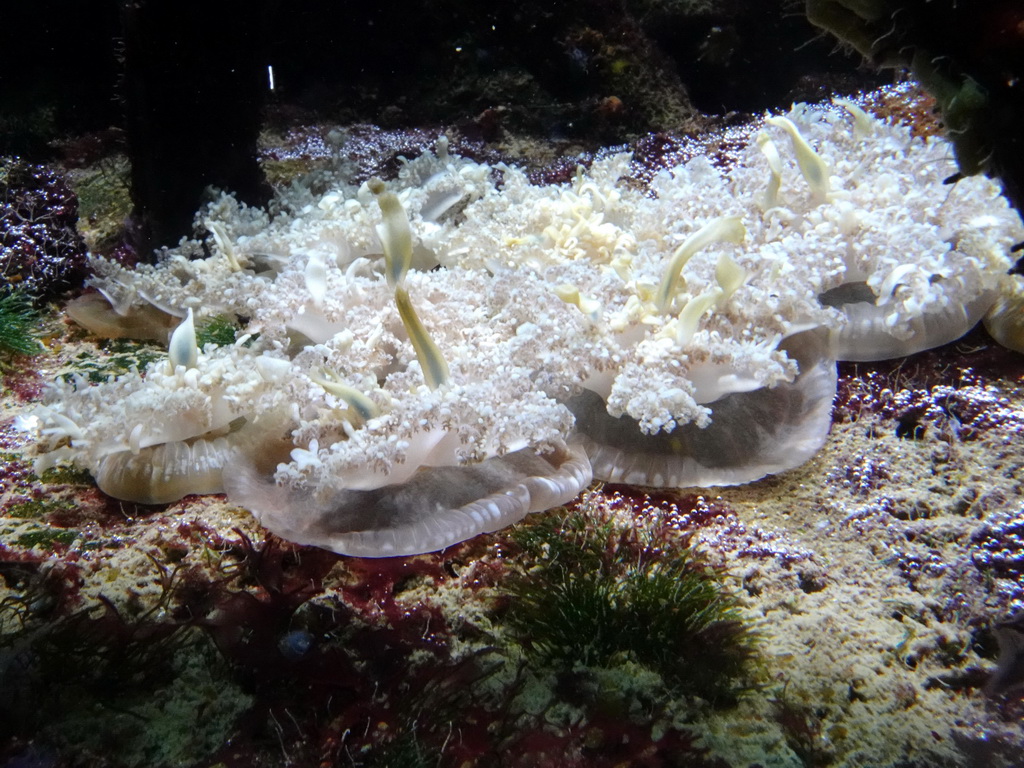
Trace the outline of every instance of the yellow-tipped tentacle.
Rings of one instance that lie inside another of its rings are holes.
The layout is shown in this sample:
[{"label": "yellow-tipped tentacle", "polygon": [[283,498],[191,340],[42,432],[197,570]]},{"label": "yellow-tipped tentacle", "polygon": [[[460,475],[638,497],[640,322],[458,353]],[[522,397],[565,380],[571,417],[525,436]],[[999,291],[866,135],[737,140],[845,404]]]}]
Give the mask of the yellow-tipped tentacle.
[{"label": "yellow-tipped tentacle", "polygon": [[412,306],[407,292],[404,287],[398,286],[395,290],[395,299],[401,319],[418,358],[427,385],[432,389],[436,389],[449,379],[449,369],[438,346],[430,337]]}]

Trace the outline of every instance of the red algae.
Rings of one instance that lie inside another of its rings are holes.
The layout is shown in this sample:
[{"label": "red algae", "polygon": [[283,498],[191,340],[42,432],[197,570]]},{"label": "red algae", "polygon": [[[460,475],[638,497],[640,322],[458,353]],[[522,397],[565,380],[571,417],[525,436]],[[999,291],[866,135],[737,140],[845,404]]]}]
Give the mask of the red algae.
[{"label": "red algae", "polygon": [[4,389],[10,391],[20,403],[37,402],[41,397],[44,389],[45,383],[30,359],[21,358],[2,373]]}]

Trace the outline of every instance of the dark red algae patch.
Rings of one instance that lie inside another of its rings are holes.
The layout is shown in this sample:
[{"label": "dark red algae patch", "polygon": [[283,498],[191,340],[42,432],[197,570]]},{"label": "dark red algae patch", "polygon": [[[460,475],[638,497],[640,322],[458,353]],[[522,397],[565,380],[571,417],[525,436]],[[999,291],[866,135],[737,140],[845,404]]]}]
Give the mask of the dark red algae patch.
[{"label": "dark red algae patch", "polygon": [[14,593],[0,605],[0,613],[12,614],[22,623],[32,618],[39,619],[65,615],[81,603],[80,592],[84,582],[81,569],[73,556],[56,561],[45,555],[10,547],[0,543],[0,577],[6,587]]},{"label": "dark red algae patch", "polygon": [[[282,748],[302,765],[329,765],[386,748],[407,732],[409,723],[419,722],[417,737],[434,743],[434,722],[451,723],[439,709],[452,710],[453,702],[480,673],[474,659],[455,661],[449,656],[445,622],[439,610],[417,603],[404,608],[396,598],[408,578],[443,578],[440,556],[373,561],[352,560],[317,549],[288,545],[270,536],[259,546],[242,537],[238,544],[244,553],[235,577],[212,587],[212,599],[194,586],[188,612],[205,616],[197,622],[209,632],[245,689],[256,697],[256,703],[240,723],[232,742],[211,759],[210,764],[256,765],[260,754]],[[460,715],[460,722],[472,722],[468,716]]]},{"label": "dark red algae patch", "polygon": [[705,750],[697,746],[692,735],[682,730],[670,729],[656,738],[649,727],[632,723],[626,718],[608,712],[591,718],[585,723],[567,728],[559,732],[540,729],[525,733],[510,746],[507,756],[497,763],[479,763],[480,766],[507,766],[511,768],[618,768],[622,766],[645,768],[730,768],[729,764],[722,760],[708,757]]},{"label": "dark red algae patch", "polygon": [[[485,536],[437,554],[365,561],[286,543],[269,534],[263,542],[230,539],[220,576],[210,579],[199,571],[185,569],[176,576],[174,617],[208,631],[243,689],[255,698],[252,706],[237,723],[230,742],[199,765],[266,766],[271,755],[284,753],[292,765],[328,766],[350,764],[363,766],[428,765],[445,768],[567,766],[602,768],[616,766],[725,765],[708,761],[687,732],[669,728],[662,735],[611,710],[593,709],[582,724],[556,728],[544,714],[527,714],[512,707],[527,670],[509,678],[497,674],[510,663],[499,646],[453,655],[453,633],[476,630],[449,626],[449,617],[427,599],[402,597],[425,582],[431,587],[455,581],[471,592],[479,588],[475,562],[501,559],[514,546]],[[182,536],[205,542],[210,532],[189,522]],[[501,566],[483,576],[501,582]]]},{"label": "dark red algae patch", "polygon": [[[446,626],[437,611],[420,610],[377,612],[366,606],[349,606],[337,584],[325,580],[345,558],[323,550],[292,545],[270,536],[256,543],[237,531],[237,537],[222,538],[199,522],[182,522],[170,530],[161,552],[168,562],[151,555],[161,594],[152,606],[129,601],[127,608],[101,597],[99,605],[79,609],[77,597],[82,581],[71,552],[56,561],[0,546],[0,575],[13,593],[5,601],[3,648],[17,651],[16,656],[0,656],[7,702],[20,701],[19,717],[5,718],[4,732],[24,740],[62,718],[71,693],[104,708],[115,700],[134,701],[147,690],[161,696],[172,655],[185,643],[195,643],[197,632],[206,634],[220,652],[226,675],[253,698],[253,705],[237,724],[235,737],[216,760],[239,765],[257,765],[283,747],[304,765],[335,764],[352,748],[358,751],[381,740],[380,727],[393,734],[406,716],[398,704],[409,699],[407,686],[417,691],[451,665],[442,636]],[[60,676],[60,707],[28,706],[42,686],[55,685]],[[383,572],[376,581],[381,595],[397,591],[383,585],[394,577]],[[187,556],[192,549],[210,552],[209,565]],[[281,722],[288,725],[287,734],[274,730]],[[65,757],[74,754],[58,744]]]},{"label": "dark red algae patch", "polygon": [[2,378],[3,389],[11,393],[21,403],[29,403],[38,401],[41,397],[44,389],[44,382],[35,367],[31,358],[19,358],[11,363],[7,364],[0,374]]}]

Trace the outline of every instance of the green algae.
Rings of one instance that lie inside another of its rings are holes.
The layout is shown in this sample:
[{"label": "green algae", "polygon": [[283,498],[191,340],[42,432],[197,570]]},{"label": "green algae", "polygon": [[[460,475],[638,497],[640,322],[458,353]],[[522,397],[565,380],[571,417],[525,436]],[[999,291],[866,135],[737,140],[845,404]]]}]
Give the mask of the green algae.
[{"label": "green algae", "polygon": [[38,548],[50,550],[60,547],[70,546],[78,537],[79,533],[75,530],[46,528],[28,532],[20,535],[15,539],[15,543],[19,546],[27,548]]},{"label": "green algae", "polygon": [[43,349],[36,333],[42,318],[33,306],[30,299],[21,292],[9,288],[0,293],[0,355],[7,358],[20,355],[32,355],[40,353]]},{"label": "green algae", "polygon": [[237,324],[228,317],[223,315],[219,315],[197,324],[196,329],[197,344],[200,349],[204,348],[207,344],[213,344],[217,346],[227,346],[234,343],[239,329]]},{"label": "green algae", "polygon": [[642,531],[623,527],[611,520],[593,519],[576,510],[567,516],[550,515],[518,530],[512,535],[535,565],[524,575],[513,580],[509,588],[512,600],[504,621],[527,654],[550,666],[566,670],[583,667],[612,668],[631,662],[658,673],[668,688],[678,695],[694,695],[712,701],[729,701],[748,686],[749,665],[755,654],[755,634],[741,619],[737,603],[724,587],[719,574],[689,547],[661,547]]},{"label": "green algae", "polygon": [[133,370],[143,370],[151,363],[166,357],[166,353],[159,345],[127,339],[109,339],[98,343],[98,349],[102,354],[98,355],[93,351],[81,351],[69,361],[72,371],[59,377],[64,381],[73,381],[76,376],[83,376],[90,384],[98,384],[104,382],[109,378],[123,375]]},{"label": "green algae", "polygon": [[23,519],[41,519],[46,515],[55,512],[67,511],[73,508],[69,505],[46,499],[34,499],[12,504],[3,511],[9,517]]},{"label": "green algae", "polygon": [[94,480],[88,471],[71,466],[58,466],[45,469],[39,479],[45,485],[65,485],[77,487],[94,487]]}]

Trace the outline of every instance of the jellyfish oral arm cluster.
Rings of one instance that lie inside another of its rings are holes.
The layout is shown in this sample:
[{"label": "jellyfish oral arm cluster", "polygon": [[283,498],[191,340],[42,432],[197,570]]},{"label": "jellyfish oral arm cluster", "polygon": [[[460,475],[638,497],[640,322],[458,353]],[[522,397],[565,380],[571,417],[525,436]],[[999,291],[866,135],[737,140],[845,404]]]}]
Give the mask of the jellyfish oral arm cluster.
[{"label": "jellyfish oral arm cluster", "polygon": [[[79,378],[54,384],[37,414],[40,467],[69,462],[89,470],[105,493],[138,503],[165,503],[193,493],[223,493],[285,539],[369,558],[432,551],[569,501],[594,479],[666,488],[746,483],[810,459],[827,438],[838,361],[892,358],[948,342],[970,329],[993,303],[1007,279],[1010,246],[1024,237],[1020,221],[989,180],[974,178],[943,186],[954,167],[949,147],[844,105],[794,107],[786,116],[767,117],[733,165],[722,170],[702,156],[657,175],[645,191],[621,181],[631,173],[629,155],[606,157],[564,185],[533,186],[520,169],[476,163],[448,153],[446,144],[404,165],[395,181],[354,185],[341,178],[296,183],[280,194],[268,214],[225,196],[200,213],[212,254],[187,241],[155,264],[131,270],[101,258],[93,259],[95,291],[69,307],[69,315],[98,334],[129,333],[168,340],[168,358],[96,385]],[[193,324],[224,315],[242,326],[235,344],[198,348]]]}]

